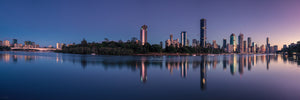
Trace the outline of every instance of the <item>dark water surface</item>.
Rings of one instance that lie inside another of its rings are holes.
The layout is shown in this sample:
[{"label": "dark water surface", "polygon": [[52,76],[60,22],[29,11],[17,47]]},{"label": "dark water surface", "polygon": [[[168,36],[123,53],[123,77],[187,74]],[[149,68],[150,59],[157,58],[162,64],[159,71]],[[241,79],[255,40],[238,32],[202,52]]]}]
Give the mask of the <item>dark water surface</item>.
[{"label": "dark water surface", "polygon": [[157,100],[164,99],[195,100],[215,99],[226,100],[230,99],[247,100],[259,100],[263,99],[268,100],[300,100],[300,62],[294,57],[290,57],[279,55],[265,55],[261,54],[253,55],[221,55],[199,56],[99,56],[85,55],[65,54],[49,52],[0,52],[0,100],[108,100],[112,99],[125,100],[142,100],[146,99]]}]

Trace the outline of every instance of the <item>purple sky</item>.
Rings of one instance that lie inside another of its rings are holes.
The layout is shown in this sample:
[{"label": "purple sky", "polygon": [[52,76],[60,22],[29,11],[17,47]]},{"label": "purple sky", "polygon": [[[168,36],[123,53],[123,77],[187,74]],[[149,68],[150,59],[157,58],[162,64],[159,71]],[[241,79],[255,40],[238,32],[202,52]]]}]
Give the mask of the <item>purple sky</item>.
[{"label": "purple sky", "polygon": [[189,41],[195,39],[199,40],[200,36],[200,18],[206,18],[208,27],[207,34],[208,42],[212,42],[212,40],[217,40],[217,44],[221,44],[223,38],[229,39],[230,34],[234,32],[237,36],[241,31],[244,35],[245,39],[252,36],[252,40],[260,45],[265,43],[267,35],[270,39],[271,45],[277,44],[281,48],[283,44],[287,44],[298,41],[300,37],[300,1],[296,0],[131,0],[79,0],[0,0],[0,40],[16,38],[22,43],[26,40],[31,40],[43,46],[53,45],[57,42],[70,43],[78,43],[84,38],[91,42],[93,41],[97,42],[102,41],[106,38],[113,40],[122,40],[126,41],[132,37],[139,37],[139,29],[144,24],[148,25],[148,41],[152,44],[167,40],[171,32],[175,38],[179,38],[180,31],[187,31]]}]

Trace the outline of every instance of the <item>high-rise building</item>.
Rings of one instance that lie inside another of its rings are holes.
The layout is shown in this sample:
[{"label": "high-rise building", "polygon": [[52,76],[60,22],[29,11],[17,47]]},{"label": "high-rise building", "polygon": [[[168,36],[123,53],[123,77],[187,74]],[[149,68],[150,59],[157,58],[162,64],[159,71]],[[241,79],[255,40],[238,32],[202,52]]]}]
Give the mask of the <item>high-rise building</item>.
[{"label": "high-rise building", "polygon": [[266,51],[265,46],[263,44],[260,48],[260,53],[265,53]]},{"label": "high-rise building", "polygon": [[255,53],[259,53],[259,48],[257,44],[255,44]]},{"label": "high-rise building", "polygon": [[247,42],[248,40],[248,47],[247,52],[250,53],[251,53],[251,37],[248,37]]},{"label": "high-rise building", "polygon": [[56,43],[56,47],[57,49],[61,49],[61,43]]},{"label": "high-rise building", "polygon": [[180,46],[179,39],[175,39],[174,41],[173,36],[171,33],[170,38],[171,39],[166,40],[165,43],[166,44],[165,47],[171,46],[175,47],[179,47]]},{"label": "high-rise building", "polygon": [[223,39],[223,47],[222,48],[224,49],[228,47],[226,47],[227,41],[226,39],[225,39]]},{"label": "high-rise building", "polygon": [[10,41],[6,40],[2,42],[4,43],[1,45],[6,46],[10,47]]},{"label": "high-rise building", "polygon": [[232,48],[234,53],[236,50],[236,38],[234,33],[233,32],[230,36],[230,45],[231,45],[234,47]]},{"label": "high-rise building", "polygon": [[274,52],[276,53],[278,50],[278,45],[274,45]]},{"label": "high-rise building", "polygon": [[184,46],[188,46],[187,41],[187,35],[186,31],[182,31],[181,34],[181,45]]},{"label": "high-rise building", "polygon": [[0,41],[0,46],[2,46],[2,41]]},{"label": "high-rise building", "polygon": [[140,34],[140,43],[141,45],[145,45],[147,42],[147,27],[148,26],[144,25],[141,27]]},{"label": "high-rise building", "polygon": [[266,53],[270,53],[270,48],[269,37],[267,37],[266,40]]},{"label": "high-rise building", "polygon": [[238,42],[239,44],[238,51],[239,53],[243,53],[244,49],[242,48],[244,48],[243,39],[244,36],[241,32],[238,38]]},{"label": "high-rise building", "polygon": [[244,47],[243,50],[244,48],[243,52],[247,52],[247,43],[245,39],[243,42],[244,46],[243,44]]},{"label": "high-rise building", "polygon": [[170,34],[170,41],[173,42],[173,34]]},{"label": "high-rise building", "polygon": [[252,44],[251,48],[252,46],[251,51],[252,53],[256,53],[256,49],[255,44],[256,46],[255,42],[252,42]]},{"label": "high-rise building", "polygon": [[196,39],[193,39],[192,42],[192,47],[196,47],[198,44]]},{"label": "high-rise building", "polygon": [[200,22],[200,46],[204,48],[206,47],[206,29],[207,31],[206,23],[206,19],[201,19]]},{"label": "high-rise building", "polygon": [[218,48],[218,46],[215,39],[214,41],[213,39],[213,48],[216,49]]},{"label": "high-rise building", "polygon": [[286,49],[287,47],[287,45],[285,43],[283,46],[283,49]]},{"label": "high-rise building", "polygon": [[11,44],[17,44],[17,42],[18,44],[17,39],[13,39],[13,43]]},{"label": "high-rise building", "polygon": [[169,39],[165,41],[165,46],[166,48],[170,46],[171,44],[171,43],[170,39]]},{"label": "high-rise building", "polygon": [[32,45],[32,42],[30,41],[25,41],[24,44],[27,45]]}]

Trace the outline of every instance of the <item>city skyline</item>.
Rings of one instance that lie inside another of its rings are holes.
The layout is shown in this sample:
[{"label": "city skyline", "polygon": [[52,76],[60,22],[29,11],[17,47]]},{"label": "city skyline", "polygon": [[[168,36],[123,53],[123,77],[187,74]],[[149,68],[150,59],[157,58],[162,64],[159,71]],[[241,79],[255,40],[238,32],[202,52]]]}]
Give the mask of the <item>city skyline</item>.
[{"label": "city skyline", "polygon": [[[206,41],[210,43],[215,39],[218,44],[222,44],[222,39],[227,38],[232,33],[242,33],[247,37],[251,37],[259,46],[266,43],[264,38],[269,37],[271,44],[277,44],[279,49],[285,44],[287,45],[293,42],[297,42],[299,32],[296,26],[299,26],[300,21],[295,19],[300,16],[297,10],[292,10],[298,8],[297,1],[292,1],[280,2],[276,0],[271,2],[267,1],[258,2],[252,1],[231,1],[176,1],[172,2],[168,1],[156,2],[143,1],[135,2],[132,1],[128,2],[121,1],[115,2],[89,1],[85,2],[81,1],[75,1],[71,3],[67,1],[48,1],[44,2],[30,1],[24,2],[0,1],[0,9],[2,13],[0,19],[0,40],[11,40],[15,38],[21,43],[27,40],[34,41],[42,46],[55,45],[57,42],[62,43],[79,43],[84,37],[90,42],[101,42],[106,38],[117,41],[121,39],[124,41],[128,40],[132,37],[139,37],[140,26],[146,24],[148,27],[148,42],[152,44],[156,44],[167,39],[170,33],[177,34],[185,30],[188,34],[187,38],[190,40],[194,39],[198,40],[200,36],[199,23],[201,18],[207,19],[207,28]],[[111,10],[106,13],[104,7]],[[182,5],[187,7],[184,8],[178,7]],[[236,5],[238,9],[230,6]],[[140,8],[145,8],[142,13]],[[176,34],[173,38],[179,38]],[[104,6],[108,3],[111,6]],[[286,35],[282,39],[282,34]],[[168,11],[168,14],[164,14]],[[115,3],[115,5],[110,4]]]}]

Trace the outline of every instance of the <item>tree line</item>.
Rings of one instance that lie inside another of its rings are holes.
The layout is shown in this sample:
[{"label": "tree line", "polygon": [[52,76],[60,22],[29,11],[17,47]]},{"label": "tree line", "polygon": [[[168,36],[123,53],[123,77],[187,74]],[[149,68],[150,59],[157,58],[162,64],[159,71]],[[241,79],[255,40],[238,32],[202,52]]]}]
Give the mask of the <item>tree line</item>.
[{"label": "tree line", "polygon": [[283,48],[281,51],[281,52],[286,53],[289,55],[293,54],[295,52],[296,53],[300,53],[300,44],[295,44],[297,45],[291,45],[287,48]]},{"label": "tree line", "polygon": [[127,55],[138,54],[157,53],[190,53],[188,54],[197,53],[223,53],[223,50],[219,49],[207,48],[202,48],[198,46],[196,47],[187,46],[181,47],[177,47],[169,46],[165,48],[162,47],[162,45],[145,43],[145,45],[141,45],[136,42],[137,40],[136,38],[132,38],[132,39],[125,42],[121,41],[121,40],[117,42],[115,41],[110,41],[106,38],[102,43],[94,43],[96,42],[89,43],[84,39],[82,40],[80,44],[77,44],[73,43],[73,45],[66,46],[64,45],[62,46],[62,50],[56,52],[68,53],[81,54],[89,54],[94,53],[100,55]]},{"label": "tree line", "polygon": [[0,46],[0,51],[9,51],[11,48],[7,46]]}]

